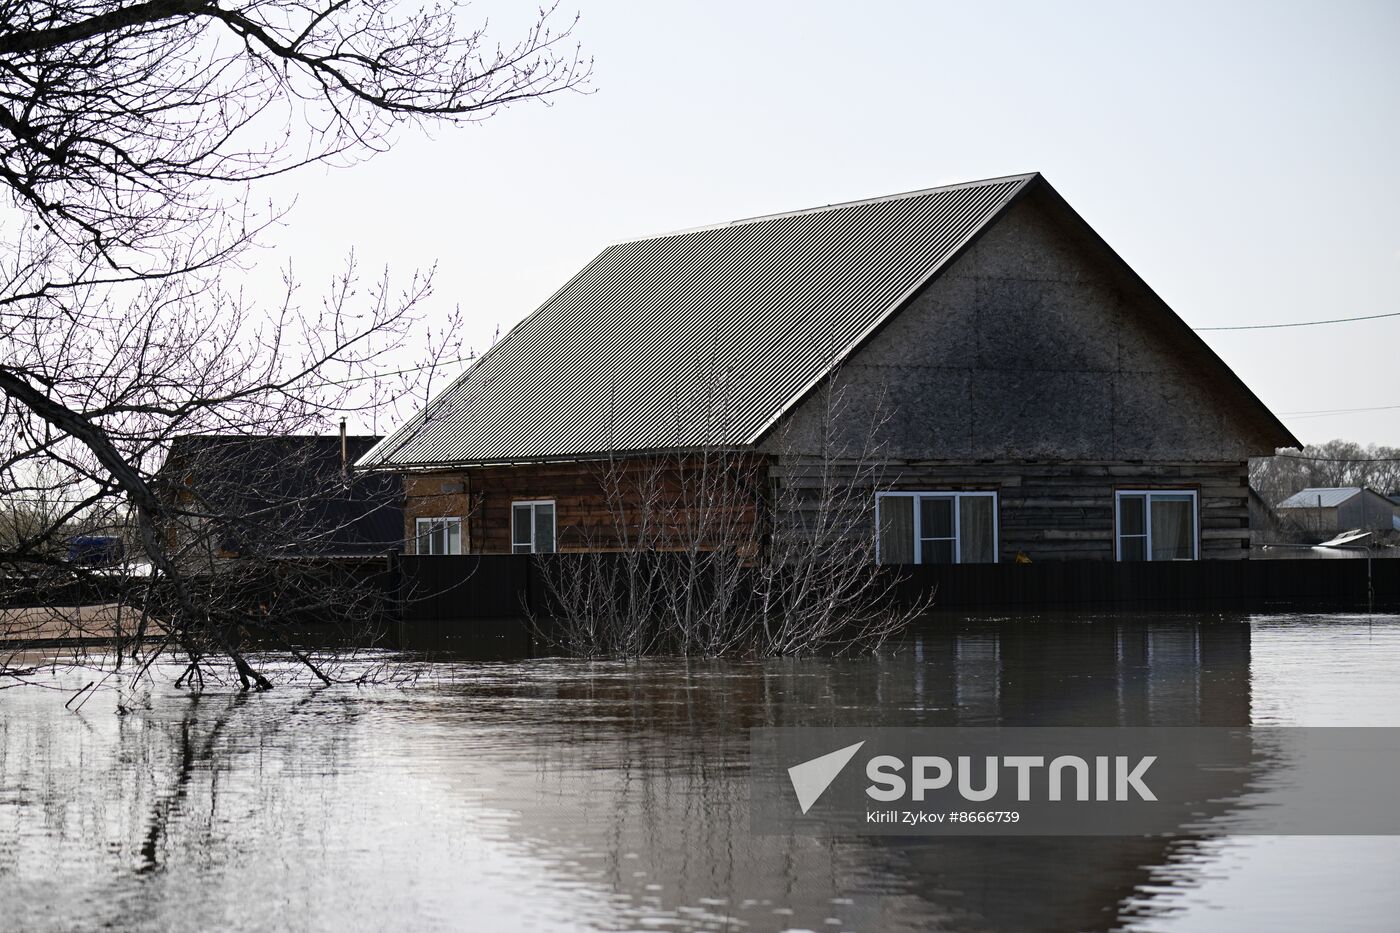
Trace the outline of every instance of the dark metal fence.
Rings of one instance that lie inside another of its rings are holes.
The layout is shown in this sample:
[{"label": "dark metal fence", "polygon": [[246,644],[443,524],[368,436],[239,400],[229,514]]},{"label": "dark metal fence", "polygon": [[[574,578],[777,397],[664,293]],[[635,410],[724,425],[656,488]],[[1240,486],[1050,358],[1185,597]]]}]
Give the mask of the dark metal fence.
[{"label": "dark metal fence", "polygon": [[[994,609],[1021,610],[1062,609],[1185,609],[1257,611],[1400,611],[1400,560],[1285,560],[1124,563],[1087,561],[887,568],[881,572],[898,575],[897,591],[904,600],[934,592],[934,611]],[[536,560],[564,560],[566,555],[538,558],[522,555],[400,558],[404,621],[408,626],[480,621],[522,620],[528,611],[542,612],[549,599]]]},{"label": "dark metal fence", "polygon": [[1400,610],[1400,560],[1355,560],[1283,560],[1128,563],[1077,561],[1023,565],[1012,564],[908,567],[899,588],[908,597],[933,590],[936,609],[1212,609],[1250,611],[1329,611]]},{"label": "dark metal fence", "polygon": [[[934,613],[991,610],[1031,612],[1050,610],[1188,610],[1258,612],[1318,611],[1323,612],[1400,612],[1400,559],[1308,560],[1275,560],[1127,563],[1076,561],[1017,564],[900,567],[880,571],[897,576],[896,596],[907,601],[932,592]],[[390,562],[349,562],[332,570],[343,576],[343,586],[363,597],[367,588],[382,595],[382,610],[363,603],[356,608],[357,632],[365,628],[367,614],[383,619],[370,642],[429,648],[470,641],[470,650],[505,657],[531,652],[530,613],[547,618],[550,596],[538,560],[559,561],[563,573],[578,555],[494,555],[446,557],[401,557]],[[99,603],[111,598],[112,581],[94,577],[30,593],[22,586],[11,586],[2,604],[12,607],[41,604],[76,605]],[[314,602],[306,608],[308,637],[335,629],[324,602]],[[320,592],[334,586],[334,574],[321,581]]]}]

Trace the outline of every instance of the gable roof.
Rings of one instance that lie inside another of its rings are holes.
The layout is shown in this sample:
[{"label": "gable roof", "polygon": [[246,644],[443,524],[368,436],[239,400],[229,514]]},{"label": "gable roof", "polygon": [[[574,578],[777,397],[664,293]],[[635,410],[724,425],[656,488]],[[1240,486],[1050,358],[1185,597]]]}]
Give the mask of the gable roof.
[{"label": "gable roof", "polygon": [[[625,452],[752,445],[917,294],[1030,189],[1044,190],[1071,215],[1078,217],[1037,173],[1029,173],[745,220],[615,244],[604,251],[410,420],[356,462],[361,469],[407,469],[576,458]],[[1281,447],[1300,444],[1206,345],[1157,298],[1190,346],[1220,368]]]},{"label": "gable roof", "polygon": [[1360,487],[1308,487],[1290,496],[1277,505],[1277,509],[1296,508],[1331,508],[1348,501],[1362,491]]},{"label": "gable roof", "polygon": [[[618,451],[749,445],[812,384],[820,380],[849,350],[947,262],[1036,176],[1021,175],[702,228],[611,245],[409,421],[361,460],[359,465],[383,467],[561,458]],[[689,406],[718,394],[723,414],[712,419]]]}]

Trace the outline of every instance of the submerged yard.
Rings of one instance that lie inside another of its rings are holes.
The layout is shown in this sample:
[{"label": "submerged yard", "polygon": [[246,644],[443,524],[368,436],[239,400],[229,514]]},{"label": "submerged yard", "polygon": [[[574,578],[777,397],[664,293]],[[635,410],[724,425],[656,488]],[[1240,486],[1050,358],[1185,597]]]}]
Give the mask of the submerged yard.
[{"label": "submerged yard", "polygon": [[212,688],[198,695],[156,684],[97,693],[76,714],[63,705],[89,672],[54,673],[43,685],[0,693],[0,895],[7,930],[188,929],[770,930],[1307,929],[1391,929],[1400,901],[1394,886],[1400,839],[1388,837],[1207,837],[1088,839],[786,838],[754,835],[748,827],[748,727],[762,725],[1400,725],[1400,615],[1011,619],[943,621],[868,659],[625,663],[542,660],[494,663],[396,658],[405,681],[375,687],[290,687],[256,695]]}]

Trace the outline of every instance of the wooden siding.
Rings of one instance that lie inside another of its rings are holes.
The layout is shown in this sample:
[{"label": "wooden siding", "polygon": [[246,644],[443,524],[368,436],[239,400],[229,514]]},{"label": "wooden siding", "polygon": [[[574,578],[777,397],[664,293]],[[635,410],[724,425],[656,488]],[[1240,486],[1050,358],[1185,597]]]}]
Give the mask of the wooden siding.
[{"label": "wooden siding", "polygon": [[[1190,489],[1198,493],[1200,513],[1200,554],[1203,559],[1239,559],[1249,555],[1248,463],[1022,463],[1008,462],[949,463],[928,461],[886,464],[881,487],[893,490],[990,490],[998,492],[999,560],[1010,561],[1020,552],[1034,560],[1114,560],[1114,492],[1121,489]],[[602,462],[577,462],[485,468],[408,476],[405,536],[412,554],[416,517],[457,516],[463,519],[465,551],[472,554],[510,554],[511,502],[552,498],[555,502],[559,551],[612,550],[619,546],[615,505],[619,501],[634,516],[642,508],[636,494],[640,476],[650,470],[660,482],[663,496],[674,502],[686,487],[676,463],[627,460],[617,486],[625,492],[621,499],[607,492],[608,466]],[[773,480],[807,492],[797,498],[810,508],[816,496],[817,464],[801,460],[772,460],[767,470]],[[742,505],[744,522],[753,522],[762,482],[754,481]]]},{"label": "wooden siding", "polygon": [[461,519],[464,541],[470,532],[472,508],[466,490],[466,474],[461,472],[450,473],[412,474],[405,476],[404,554],[416,554],[416,521],[420,518],[434,518],[455,517]]},{"label": "wooden siding", "polygon": [[[678,534],[677,526],[697,519],[677,506],[697,494],[695,463],[678,458],[633,458],[611,465],[605,461],[578,461],[494,467],[408,476],[406,483],[407,497],[405,532],[411,554],[416,517],[455,516],[463,518],[464,552],[471,554],[511,554],[511,504],[518,501],[553,500],[556,508],[556,549],[561,552],[604,551],[619,549],[619,514],[637,516],[644,508],[641,490],[645,483],[656,490],[657,497],[647,509],[673,535]],[[764,458],[718,454],[718,465],[734,471],[731,481],[740,491],[734,521],[752,530],[763,485]]]},{"label": "wooden siding", "polygon": [[[1129,463],[1107,462],[1037,463],[995,462],[959,463],[912,461],[886,464],[882,486],[892,490],[991,490],[998,493],[999,559],[1007,562],[1022,552],[1032,560],[1115,560],[1115,491],[1122,489],[1189,489],[1198,492],[1200,513],[1200,555],[1202,559],[1240,559],[1249,555],[1248,463]],[[808,502],[815,498],[817,464],[799,459],[774,464],[773,478],[794,487],[812,489]]]}]

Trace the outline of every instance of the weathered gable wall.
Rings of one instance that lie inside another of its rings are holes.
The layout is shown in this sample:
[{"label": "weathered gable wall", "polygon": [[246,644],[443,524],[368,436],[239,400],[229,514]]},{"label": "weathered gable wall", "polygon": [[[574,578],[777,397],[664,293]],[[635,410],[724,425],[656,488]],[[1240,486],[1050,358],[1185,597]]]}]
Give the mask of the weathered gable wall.
[{"label": "weathered gable wall", "polygon": [[[840,373],[853,425],[864,425],[882,405],[889,412],[888,455],[900,459],[959,459],[1236,461],[1273,452],[1273,443],[1254,425],[1218,372],[1182,348],[1132,284],[1033,195],[1019,202],[917,299],[852,358]],[[787,441],[804,450],[815,450],[823,408],[815,398],[790,420]],[[783,438],[772,439],[769,449],[785,447]]]},{"label": "weathered gable wall", "polygon": [[[993,489],[999,492],[1000,560],[1024,553],[1034,559],[1114,559],[1114,491],[1133,488],[1190,488],[1200,495],[1201,557],[1234,558],[1248,556],[1248,456],[1273,452],[1273,439],[1241,410],[1237,393],[1213,367],[1183,348],[1137,288],[1035,198],[1020,201],[925,292],[850,359],[837,377],[834,405],[824,391],[815,392],[762,446],[783,461],[774,471],[782,481],[801,484],[805,463],[822,451],[859,452],[890,463],[885,480],[895,489]],[[869,449],[860,436],[885,418],[880,445]]]}]

